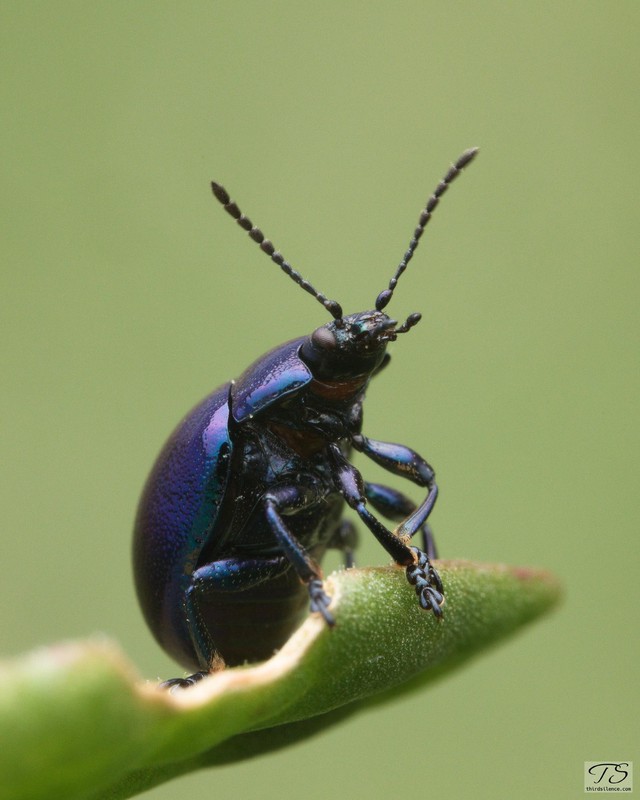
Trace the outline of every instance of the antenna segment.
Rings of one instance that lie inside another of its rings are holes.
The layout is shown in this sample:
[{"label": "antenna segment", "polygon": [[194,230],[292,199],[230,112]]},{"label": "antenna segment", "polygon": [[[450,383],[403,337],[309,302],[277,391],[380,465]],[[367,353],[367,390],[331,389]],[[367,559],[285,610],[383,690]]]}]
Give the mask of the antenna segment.
[{"label": "antenna segment", "polygon": [[295,270],[290,263],[286,261],[280,252],[276,250],[271,241],[266,239],[262,231],[252,223],[250,219],[242,213],[239,207],[230,197],[226,190],[218,183],[212,181],[211,186],[214,195],[224,208],[248,234],[251,239],[258,244],[261,250],[268,256],[297,284],[322,304],[336,320],[340,320],[344,314],[339,303],[329,299],[318,291]]},{"label": "antenna segment", "polygon": [[415,251],[426,226],[430,220],[442,196],[449,186],[462,171],[475,157],[480,149],[472,148],[465,151],[450,168],[428,200],[420,215],[418,225],[414,232],[408,248],[394,275],[389,282],[389,287],[378,295],[375,306],[378,311],[383,310],[389,302],[396,287],[399,278],[405,270]]}]

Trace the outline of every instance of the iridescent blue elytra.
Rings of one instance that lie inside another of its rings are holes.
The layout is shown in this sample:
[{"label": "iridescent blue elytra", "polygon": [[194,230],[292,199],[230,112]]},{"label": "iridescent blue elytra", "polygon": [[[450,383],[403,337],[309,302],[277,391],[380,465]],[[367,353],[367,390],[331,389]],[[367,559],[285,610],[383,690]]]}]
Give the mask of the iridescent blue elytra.
[{"label": "iridescent blue elytra", "polygon": [[[188,686],[213,668],[266,659],[283,644],[310,608],[332,626],[338,623],[323,585],[320,562],[328,547],[344,551],[347,567],[352,565],[356,537],[354,525],[342,516],[347,504],[398,564],[402,565],[422,607],[441,618],[445,592],[432,562],[436,551],[427,521],[438,494],[433,469],[417,452],[405,446],[371,439],[362,434],[363,400],[371,378],[388,364],[387,344],[416,325],[421,316],[414,312],[401,325],[384,312],[442,193],[478,151],[469,149],[452,166],[426,204],[405,256],[372,310],[349,315],[306,282],[241,211],[221,186],[212,184],[215,197],[282,270],[327,309],[334,319],[305,336],[286,343],[263,355],[236,380],[219,387],[192,410],[176,428],[159,455],[142,493],[135,525],[133,554],[137,592],[147,623],[163,648],[195,675],[166,682],[165,686]],[[389,471],[427,489],[419,505],[394,488],[364,480],[348,459],[355,448]],[[400,524],[390,531],[368,508]],[[411,545],[410,538],[420,530],[423,550]]]}]

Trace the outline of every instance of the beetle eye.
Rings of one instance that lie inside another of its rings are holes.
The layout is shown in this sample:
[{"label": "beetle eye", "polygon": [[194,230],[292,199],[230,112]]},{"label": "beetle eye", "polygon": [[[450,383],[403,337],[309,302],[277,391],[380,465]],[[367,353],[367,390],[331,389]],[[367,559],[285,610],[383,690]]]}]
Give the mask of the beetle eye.
[{"label": "beetle eye", "polygon": [[337,341],[333,333],[327,328],[323,326],[314,331],[311,336],[312,343],[319,348],[325,350],[335,349],[337,345]]}]

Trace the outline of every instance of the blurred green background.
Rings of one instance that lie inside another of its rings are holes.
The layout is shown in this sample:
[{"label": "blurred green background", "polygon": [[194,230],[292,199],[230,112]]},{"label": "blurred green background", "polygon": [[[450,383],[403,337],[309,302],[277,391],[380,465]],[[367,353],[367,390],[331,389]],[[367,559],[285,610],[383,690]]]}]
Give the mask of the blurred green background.
[{"label": "blurred green background", "polygon": [[[638,3],[488,3],[226,2],[1,3],[3,241],[0,370],[2,563],[0,653],[10,656],[46,642],[104,631],[118,639],[146,678],[179,673],[151,639],[137,607],[130,571],[130,531],[138,494],[157,451],[176,422],[203,394],[237,374],[265,349],[326,322],[328,316],[246,240],[212,199],[207,181],[218,179],[302,273],[349,312],[371,307],[404,251],[421,206],[451,161],[467,146],[481,145],[481,157],[448,194],[394,298],[393,314],[423,311],[424,323],[393,347],[394,364],[372,387],[364,421],[369,436],[413,445],[436,466],[442,493],[433,519],[443,556],[549,567],[566,584],[566,603],[555,615],[425,693],[353,717],[341,726],[281,753],[186,778],[149,792],[154,799],[225,797],[271,800],[286,795],[382,798],[401,796],[558,798],[581,797],[583,760],[640,760],[638,720],[638,273]],[[360,563],[384,563],[389,559],[364,535]],[[369,478],[377,471],[359,459]]]}]

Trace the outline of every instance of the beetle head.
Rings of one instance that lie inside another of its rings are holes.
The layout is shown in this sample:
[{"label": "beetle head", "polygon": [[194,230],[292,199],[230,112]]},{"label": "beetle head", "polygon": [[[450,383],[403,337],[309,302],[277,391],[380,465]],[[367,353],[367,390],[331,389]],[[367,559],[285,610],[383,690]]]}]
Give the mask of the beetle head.
[{"label": "beetle head", "polygon": [[353,378],[372,374],[380,365],[384,357],[388,341],[395,341],[398,334],[406,332],[420,320],[421,314],[412,314],[403,325],[398,326],[397,322],[382,311],[372,310],[342,317],[316,329],[303,344],[300,350],[300,357],[310,368],[317,379],[322,380]]}]

